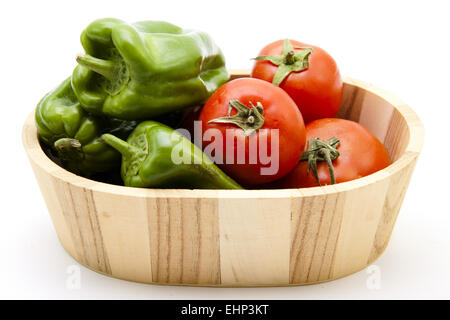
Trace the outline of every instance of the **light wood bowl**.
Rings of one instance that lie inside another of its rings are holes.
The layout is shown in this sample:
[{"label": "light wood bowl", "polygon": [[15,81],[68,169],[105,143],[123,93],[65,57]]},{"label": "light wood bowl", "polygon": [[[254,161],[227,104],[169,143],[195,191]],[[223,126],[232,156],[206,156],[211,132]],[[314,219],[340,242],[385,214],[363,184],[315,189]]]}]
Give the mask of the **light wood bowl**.
[{"label": "light wood bowl", "polygon": [[[83,265],[93,270],[113,277],[140,282],[159,284],[215,286],[279,286],[309,284],[337,279],[363,269],[377,259],[386,248],[423,142],[424,129],[420,120],[411,108],[389,93],[361,81],[346,78],[342,108],[338,116],[360,122],[383,142],[393,161],[392,165],[367,177],[331,186],[297,189],[269,190],[221,190],[145,189],[124,187],[97,182],[77,176],[63,169],[48,158],[39,145],[33,113],[28,117],[23,128],[23,142],[61,243],[70,255]],[[248,75],[245,71],[232,72],[234,78]]]}]

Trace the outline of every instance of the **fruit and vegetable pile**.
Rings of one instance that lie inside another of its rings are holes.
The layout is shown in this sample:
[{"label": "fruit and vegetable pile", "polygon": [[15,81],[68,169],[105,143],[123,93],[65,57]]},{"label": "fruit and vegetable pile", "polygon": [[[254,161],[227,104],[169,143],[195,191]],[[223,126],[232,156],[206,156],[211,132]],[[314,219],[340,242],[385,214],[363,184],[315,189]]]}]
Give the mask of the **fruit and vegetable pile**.
[{"label": "fruit and vegetable pile", "polygon": [[71,76],[41,99],[35,111],[35,120],[43,149],[55,161],[71,172],[91,179],[133,187],[164,188],[223,189],[262,188],[296,188],[328,185],[353,180],[381,170],[390,164],[389,155],[380,141],[362,125],[352,121],[335,118],[342,103],[343,84],[337,65],[331,56],[321,48],[292,40],[280,40],[269,44],[254,58],[254,65],[250,76],[231,80],[221,50],[207,33],[184,29],[169,23],[160,21],[143,21],[132,24],[116,19],[107,18],[94,21],[81,33],[81,43],[86,53],[77,56],[78,63]]}]

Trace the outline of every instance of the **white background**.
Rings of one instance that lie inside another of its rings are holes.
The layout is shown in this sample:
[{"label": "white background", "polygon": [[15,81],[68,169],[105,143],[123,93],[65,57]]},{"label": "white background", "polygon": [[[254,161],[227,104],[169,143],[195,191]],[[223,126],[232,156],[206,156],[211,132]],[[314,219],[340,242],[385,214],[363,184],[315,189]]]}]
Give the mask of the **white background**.
[{"label": "white background", "polygon": [[[450,245],[449,174],[445,166],[449,166],[450,92],[450,1],[262,1],[130,1],[47,1],[0,1],[0,135],[1,139],[0,176],[0,298],[65,298],[208,299],[335,299],[450,298]],[[343,75],[365,80],[392,92],[404,100],[419,114],[426,128],[425,144],[387,250],[375,263],[380,269],[381,287],[377,290],[367,288],[369,276],[366,270],[336,281],[312,286],[280,288],[199,288],[143,285],[109,278],[81,267],[81,288],[73,290],[67,287],[69,267],[77,264],[61,247],[21,143],[21,126],[40,98],[69,75],[75,65],[75,55],[83,50],[79,42],[79,33],[90,21],[103,17],[116,17],[130,22],[147,19],[166,20],[184,27],[201,29],[209,32],[224,51],[229,68],[251,68],[251,60],[266,43],[279,39],[289,38],[321,46],[335,58]]]}]

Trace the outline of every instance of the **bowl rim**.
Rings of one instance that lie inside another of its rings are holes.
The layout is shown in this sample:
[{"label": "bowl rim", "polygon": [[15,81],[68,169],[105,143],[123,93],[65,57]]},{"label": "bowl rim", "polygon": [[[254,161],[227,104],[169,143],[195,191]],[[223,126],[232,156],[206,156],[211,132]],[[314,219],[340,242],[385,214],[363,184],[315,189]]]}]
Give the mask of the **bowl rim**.
[{"label": "bowl rim", "polygon": [[[350,85],[358,87],[378,96],[394,107],[402,116],[405,120],[409,131],[409,140],[404,152],[397,160],[387,167],[370,175],[350,181],[332,185],[317,187],[290,189],[269,189],[235,190],[189,189],[161,189],[139,188],[114,185],[85,178],[72,173],[61,167],[50,159],[44,152],[39,144],[36,125],[34,119],[34,109],[30,114],[23,125],[22,134],[22,141],[30,161],[55,178],[76,186],[94,191],[126,196],[150,198],[277,198],[308,197],[338,193],[370,185],[385,179],[406,167],[417,158],[422,148],[424,139],[424,127],[418,115],[405,103],[392,94],[369,83],[348,77],[343,77],[344,83]],[[230,74],[236,77],[249,76],[249,70],[230,70]]]}]

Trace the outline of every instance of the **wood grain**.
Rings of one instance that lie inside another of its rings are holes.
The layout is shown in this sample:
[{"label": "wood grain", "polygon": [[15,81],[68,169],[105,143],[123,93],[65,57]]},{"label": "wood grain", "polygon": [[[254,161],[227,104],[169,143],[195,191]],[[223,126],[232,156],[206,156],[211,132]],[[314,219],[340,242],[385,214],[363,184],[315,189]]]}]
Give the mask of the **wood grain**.
[{"label": "wood grain", "polygon": [[[357,192],[346,192],[343,206],[341,209],[343,213],[339,235],[336,245],[335,254],[332,270],[332,278],[340,277],[359,270],[365,267],[371,253],[376,232],[382,212],[383,205],[386,195],[389,183],[389,179],[384,179],[372,184],[358,188]],[[370,204],[367,202],[370,198]]]},{"label": "wood grain", "polygon": [[91,268],[97,269],[101,272],[111,274],[107,253],[104,246],[102,231],[99,224],[96,206],[93,200],[92,191],[81,187],[72,186],[66,182],[59,180],[54,180],[54,187],[56,191],[57,199],[60,203],[65,221],[70,227],[70,233],[78,256],[82,263]]},{"label": "wood grain", "polygon": [[150,236],[153,281],[159,283],[182,284],[220,284],[219,235],[217,220],[217,201],[213,199],[202,199],[188,198],[183,200],[175,198],[167,199],[157,198],[148,200],[148,213],[149,227],[148,232]]},{"label": "wood grain", "polygon": [[[93,198],[98,208],[97,213],[98,220],[101,226],[101,231],[104,242],[104,247],[108,253],[108,259],[111,273],[120,278],[127,278],[133,281],[148,282],[152,282],[152,269],[150,255],[150,242],[148,232],[148,222],[146,202],[146,198],[136,197],[130,197],[118,195],[111,199],[110,194],[97,191],[93,193]],[[134,263],[129,263],[129,261],[134,261]]]},{"label": "wood grain", "polygon": [[266,285],[289,284],[289,278],[290,206],[290,199],[269,199],[260,198],[256,199],[219,199],[220,252],[221,256],[221,275],[222,283],[229,285],[246,285],[249,281],[255,285]]},{"label": "wood grain", "polygon": [[291,201],[291,247],[290,270],[290,283],[303,283],[323,281],[331,279],[332,268],[334,264],[334,259],[337,240],[341,226],[343,198],[338,192],[333,194],[325,194],[320,197],[312,197],[296,198]]},{"label": "wood grain", "polygon": [[[367,177],[331,186],[301,189],[265,190],[175,190],[129,188],[100,183],[77,176],[61,168],[46,156],[39,145],[33,114],[27,119],[23,128],[23,143],[60,241],[69,254],[82,264],[98,272],[118,278],[147,283],[213,286],[277,286],[307,284],[332,280],[363,269],[381,255],[388,244],[419,154],[422,148],[424,131],[420,120],[411,108],[394,96],[368,83],[345,78],[343,106],[337,116],[360,122],[375,134],[385,145],[393,162],[390,166]],[[249,75],[246,70],[232,72],[233,78]]]}]

